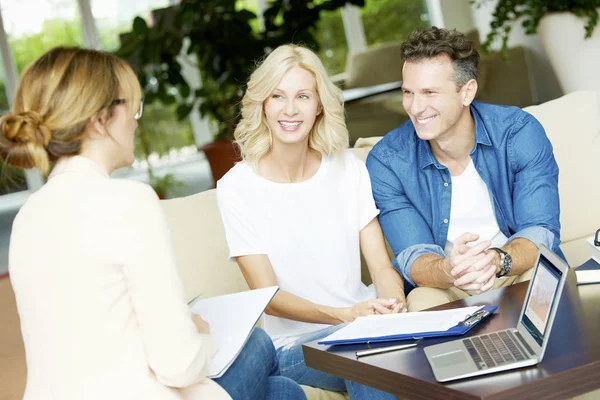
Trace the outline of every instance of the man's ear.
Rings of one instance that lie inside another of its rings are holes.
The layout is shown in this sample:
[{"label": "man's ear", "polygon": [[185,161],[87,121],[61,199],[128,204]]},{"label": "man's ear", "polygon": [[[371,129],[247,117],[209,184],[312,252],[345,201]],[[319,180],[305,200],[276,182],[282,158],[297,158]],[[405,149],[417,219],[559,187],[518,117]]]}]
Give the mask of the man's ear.
[{"label": "man's ear", "polygon": [[469,106],[475,98],[477,92],[478,86],[477,81],[474,79],[470,79],[461,89],[461,90],[463,98],[463,105],[465,106]]}]

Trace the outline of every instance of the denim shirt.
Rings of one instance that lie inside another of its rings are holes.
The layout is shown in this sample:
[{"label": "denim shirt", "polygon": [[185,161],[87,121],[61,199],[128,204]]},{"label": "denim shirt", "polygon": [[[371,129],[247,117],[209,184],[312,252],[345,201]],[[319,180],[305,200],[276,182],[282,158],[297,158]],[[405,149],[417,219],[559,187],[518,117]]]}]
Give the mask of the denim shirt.
[{"label": "denim shirt", "polygon": [[[486,104],[475,100],[469,108],[475,123],[475,144],[470,154],[475,167],[489,191],[499,228],[510,241],[516,238],[526,238],[538,246],[544,244],[563,257],[559,248],[560,236],[558,181],[558,167],[554,157],[552,146],[541,124],[531,115],[519,108]],[[414,286],[410,271],[415,260],[425,254],[436,254],[445,258],[444,248],[447,238],[451,207],[452,179],[448,169],[436,160],[427,141],[419,139],[410,120],[386,135],[369,153],[366,164],[370,174],[375,202],[380,211],[379,219],[385,235],[396,257],[394,264],[407,282]]]}]

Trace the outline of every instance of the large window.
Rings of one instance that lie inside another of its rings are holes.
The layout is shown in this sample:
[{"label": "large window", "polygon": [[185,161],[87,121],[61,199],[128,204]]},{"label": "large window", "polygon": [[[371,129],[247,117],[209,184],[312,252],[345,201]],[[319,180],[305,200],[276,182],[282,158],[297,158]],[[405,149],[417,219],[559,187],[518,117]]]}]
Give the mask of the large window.
[{"label": "large window", "polygon": [[[360,9],[361,22],[363,26],[350,26],[349,29],[364,29],[367,47],[389,42],[402,41],[416,28],[429,26],[429,21],[425,0],[370,0],[365,2],[365,6]],[[331,12],[323,12],[318,25],[317,36],[321,47],[319,55],[325,66],[330,74],[337,74],[345,71],[348,52],[348,46],[341,9]]]},{"label": "large window", "polygon": [[[0,195],[17,192],[27,189],[27,183],[24,174],[22,170],[10,168],[3,163],[0,163]],[[4,69],[0,68],[0,115],[4,115],[9,109],[9,102],[6,93],[5,80],[3,70]],[[2,60],[0,58],[0,66]]]},{"label": "large window", "polygon": [[[23,70],[44,52],[58,45],[73,45],[84,46],[83,40],[82,27],[77,0],[0,0],[5,31],[19,74]],[[24,171],[8,167],[4,163],[0,163],[0,195],[21,191],[28,189]],[[4,74],[0,81],[0,111],[3,115],[8,110],[9,106],[6,92]]]},{"label": "large window", "polygon": [[5,29],[15,60],[18,71],[20,72],[44,52],[58,45],[84,45],[81,20],[77,0],[0,0]]},{"label": "large window", "polygon": [[344,72],[346,64],[346,60],[348,51],[341,12],[341,8],[334,11],[322,12],[321,13],[317,28],[317,39],[320,45],[320,50],[318,54],[329,74],[332,75]]},{"label": "large window", "polygon": [[404,40],[415,29],[421,27],[427,27],[430,25],[425,2],[424,0],[378,0],[374,1],[366,1],[364,6],[361,10],[361,14],[368,47],[383,43]]},{"label": "large window", "polygon": [[104,50],[113,51],[119,48],[120,44],[119,35],[125,32],[130,32],[133,19],[137,16],[144,18],[149,25],[153,25],[151,10],[167,7],[172,3],[168,0],[90,0],[92,11]]},{"label": "large window", "polygon": [[[136,159],[145,159],[154,153],[160,156],[168,154],[171,149],[177,149],[195,144],[191,123],[189,119],[179,120],[176,111],[176,104],[167,105],[155,100],[152,104],[145,105],[144,117],[140,122],[137,132]],[[169,7],[174,2],[167,0],[91,0],[92,11],[103,48],[108,51],[116,51],[120,46],[120,35],[132,31],[132,22],[137,15],[144,18],[150,27],[154,24],[152,10]]]}]

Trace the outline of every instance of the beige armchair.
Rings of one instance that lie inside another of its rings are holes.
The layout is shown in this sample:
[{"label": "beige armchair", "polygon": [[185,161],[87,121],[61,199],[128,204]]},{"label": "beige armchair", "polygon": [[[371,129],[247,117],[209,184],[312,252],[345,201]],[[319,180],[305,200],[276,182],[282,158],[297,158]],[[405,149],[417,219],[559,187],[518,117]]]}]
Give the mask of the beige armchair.
[{"label": "beige armchair", "polygon": [[[408,117],[402,106],[402,98],[400,89],[392,92],[385,93],[346,103],[346,122],[349,132],[351,145],[359,138],[366,137],[381,136],[403,123]],[[342,85],[344,89],[351,89],[372,86],[390,82],[400,81],[402,77],[402,61],[399,41],[372,47],[360,52],[354,52],[349,55]]]}]

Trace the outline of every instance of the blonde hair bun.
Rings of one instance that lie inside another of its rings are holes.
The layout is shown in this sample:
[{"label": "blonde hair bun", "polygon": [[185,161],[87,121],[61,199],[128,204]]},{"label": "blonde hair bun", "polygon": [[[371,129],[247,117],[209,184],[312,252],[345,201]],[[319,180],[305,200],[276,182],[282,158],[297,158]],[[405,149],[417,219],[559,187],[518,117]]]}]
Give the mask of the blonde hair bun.
[{"label": "blonde hair bun", "polygon": [[27,169],[36,167],[43,171],[48,170],[49,158],[46,148],[50,142],[52,137],[50,129],[44,125],[43,117],[39,113],[32,111],[26,111],[28,112],[14,113],[6,115],[0,119],[0,127],[2,134],[0,138],[0,153],[9,165],[14,167]]}]

